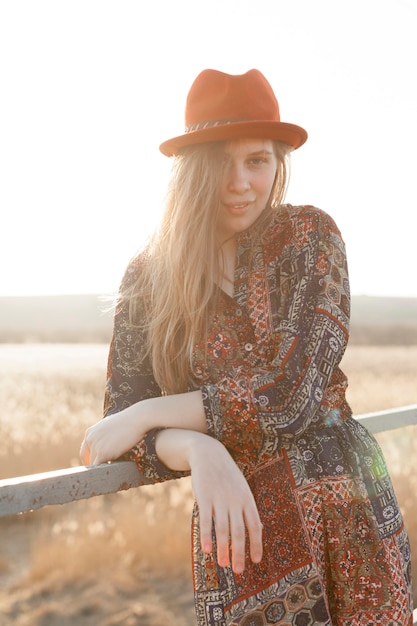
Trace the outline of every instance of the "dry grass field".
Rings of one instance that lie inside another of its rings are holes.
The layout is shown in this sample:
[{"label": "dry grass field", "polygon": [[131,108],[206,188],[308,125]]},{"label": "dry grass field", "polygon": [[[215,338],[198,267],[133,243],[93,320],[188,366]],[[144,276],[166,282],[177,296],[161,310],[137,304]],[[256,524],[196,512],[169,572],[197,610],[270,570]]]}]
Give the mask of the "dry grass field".
[{"label": "dry grass field", "polygon": [[[62,506],[46,508],[32,513],[0,520],[0,626],[163,626],[190,626],[195,624],[190,573],[190,516],[192,497],[189,480],[185,479],[173,483],[148,487]],[[60,345],[2,344],[0,348],[0,478],[51,470],[79,464],[78,450],[85,427],[98,419],[101,413],[107,346],[78,344]],[[417,403],[417,346],[401,347],[349,346],[343,365],[350,379],[349,400],[356,414]],[[412,540],[415,555],[417,555],[417,517],[416,513],[417,471],[417,427],[410,427],[379,435]]]}]

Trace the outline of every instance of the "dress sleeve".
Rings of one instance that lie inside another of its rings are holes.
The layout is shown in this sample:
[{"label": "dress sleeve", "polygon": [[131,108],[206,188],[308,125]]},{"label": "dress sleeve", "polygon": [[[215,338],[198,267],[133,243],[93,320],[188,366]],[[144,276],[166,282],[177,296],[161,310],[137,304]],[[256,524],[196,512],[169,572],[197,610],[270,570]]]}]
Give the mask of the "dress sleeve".
[{"label": "dress sleeve", "polygon": [[[118,303],[115,311],[113,333],[110,346],[107,369],[107,379],[104,398],[104,417],[116,413],[129,406],[147,398],[161,396],[161,391],[154,378],[149,358],[145,353],[145,345],[143,331],[131,325],[129,319],[128,303],[123,301]],[[175,472],[169,469],[158,459],[155,448],[155,441],[158,428],[149,432],[143,440],[121,458],[125,460],[131,460],[135,462],[140,472],[151,482],[161,482],[187,475],[187,472]],[[140,261],[136,258],[128,267],[122,281],[121,291],[133,284],[140,269]]]},{"label": "dress sleeve", "polygon": [[343,412],[345,417],[350,410],[344,398],[344,377],[338,367],[347,344],[350,308],[350,297],[345,247],[337,226],[327,214],[317,209],[310,209],[293,221],[287,243],[275,256],[275,273],[279,296],[269,300],[271,320],[280,311],[276,329],[279,336],[279,347],[272,361],[256,369],[242,365],[228,372],[222,380],[202,387],[207,424],[210,434],[224,443],[228,449],[246,465],[252,466],[278,449],[282,439],[302,434],[309,426],[323,418],[332,411]]}]

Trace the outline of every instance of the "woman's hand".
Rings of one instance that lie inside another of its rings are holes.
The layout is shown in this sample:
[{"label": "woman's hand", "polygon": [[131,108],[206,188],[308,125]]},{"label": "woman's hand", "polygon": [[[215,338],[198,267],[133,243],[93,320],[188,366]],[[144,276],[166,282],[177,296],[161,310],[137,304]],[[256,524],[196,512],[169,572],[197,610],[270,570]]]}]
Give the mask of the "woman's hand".
[{"label": "woman's hand", "polygon": [[212,540],[213,522],[216,538],[218,564],[223,567],[229,565],[231,551],[233,572],[242,573],[245,567],[245,553],[246,529],[249,537],[251,561],[258,563],[262,558],[262,525],[254,498],[246,479],[225,447],[219,441],[205,434],[177,429],[166,429],[157,434],[157,451],[159,458],[172,469],[177,470],[191,469],[191,476],[193,488],[200,514],[201,543],[204,552],[211,553],[213,549]]},{"label": "woman's hand", "polygon": [[225,447],[216,440],[212,439],[206,453],[197,449],[190,460],[192,483],[199,509],[201,530],[201,541],[204,552],[208,553],[212,551],[212,525],[214,521],[217,549],[217,559],[220,566],[224,567],[230,563],[230,547],[232,554],[232,568],[235,573],[242,573],[245,567],[245,527],[248,531],[249,539],[251,560],[256,563],[260,562],[262,555],[262,525],[253,495],[245,478]]},{"label": "woman's hand", "polygon": [[118,458],[137,444],[146,435],[146,431],[140,429],[141,421],[136,414],[138,410],[133,410],[133,406],[120,412],[106,417],[87,429],[80,450],[80,456],[81,460],[84,465],[95,465],[114,460]]}]

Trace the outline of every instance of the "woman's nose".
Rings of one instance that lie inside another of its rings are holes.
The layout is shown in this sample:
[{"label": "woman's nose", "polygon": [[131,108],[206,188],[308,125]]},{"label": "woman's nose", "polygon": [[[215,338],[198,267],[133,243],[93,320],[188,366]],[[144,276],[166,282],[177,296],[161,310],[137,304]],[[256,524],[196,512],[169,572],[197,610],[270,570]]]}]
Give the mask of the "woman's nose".
[{"label": "woman's nose", "polygon": [[228,190],[240,194],[244,193],[250,189],[250,182],[244,167],[235,164],[231,165],[228,171],[227,182],[227,186]]}]

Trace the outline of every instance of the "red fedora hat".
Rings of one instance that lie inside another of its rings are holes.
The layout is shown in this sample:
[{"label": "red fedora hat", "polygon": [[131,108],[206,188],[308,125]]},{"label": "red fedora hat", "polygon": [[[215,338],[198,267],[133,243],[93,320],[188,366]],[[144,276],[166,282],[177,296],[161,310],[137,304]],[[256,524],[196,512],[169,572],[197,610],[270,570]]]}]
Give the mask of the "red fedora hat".
[{"label": "red fedora hat", "polygon": [[279,105],[270,84],[259,70],[253,69],[242,75],[232,75],[207,68],[199,74],[192,85],[187,98],[185,114],[185,133],[164,142],[160,145],[160,151],[168,157],[179,153],[186,146],[216,141],[249,138],[279,140],[296,150],[307,140],[307,132],[299,126],[280,121]]}]

